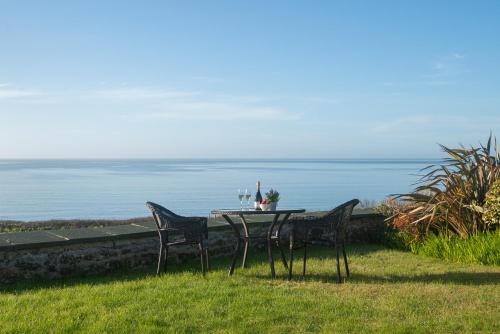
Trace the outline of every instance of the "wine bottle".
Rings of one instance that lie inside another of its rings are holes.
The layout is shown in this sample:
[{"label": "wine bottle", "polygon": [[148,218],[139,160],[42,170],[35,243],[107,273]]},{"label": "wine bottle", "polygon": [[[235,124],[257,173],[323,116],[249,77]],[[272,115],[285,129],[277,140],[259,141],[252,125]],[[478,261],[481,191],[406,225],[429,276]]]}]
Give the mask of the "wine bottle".
[{"label": "wine bottle", "polygon": [[262,196],[260,192],[260,181],[257,181],[257,190],[256,192],[254,204],[254,208],[257,210],[261,210],[260,205],[262,201]]}]

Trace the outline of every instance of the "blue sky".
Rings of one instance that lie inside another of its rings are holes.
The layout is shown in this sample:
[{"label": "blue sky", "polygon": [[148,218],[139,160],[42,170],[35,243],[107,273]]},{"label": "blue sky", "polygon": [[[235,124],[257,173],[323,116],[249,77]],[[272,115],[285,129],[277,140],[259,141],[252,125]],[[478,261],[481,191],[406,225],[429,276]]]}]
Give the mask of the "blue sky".
[{"label": "blue sky", "polygon": [[409,158],[442,156],[437,145],[476,144],[487,139],[490,129],[500,137],[500,1],[472,1],[281,1],[135,1],[0,1],[0,158],[351,158],[361,157]]}]

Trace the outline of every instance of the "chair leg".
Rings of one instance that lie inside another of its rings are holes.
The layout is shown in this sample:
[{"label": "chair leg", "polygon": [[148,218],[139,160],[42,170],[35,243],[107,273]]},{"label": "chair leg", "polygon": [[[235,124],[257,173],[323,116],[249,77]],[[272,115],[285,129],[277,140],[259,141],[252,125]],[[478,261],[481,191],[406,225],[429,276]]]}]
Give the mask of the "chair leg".
[{"label": "chair leg", "polygon": [[291,280],[292,276],[293,264],[293,257],[294,239],[294,235],[293,231],[294,230],[290,231],[290,236],[289,253],[290,251],[289,258],[289,267],[288,280]]},{"label": "chair leg", "polygon": [[307,240],[304,245],[304,251],[303,260],[303,264],[302,277],[305,278],[306,267],[307,253]]},{"label": "chair leg", "polygon": [[242,264],[242,268],[246,268],[246,263],[248,251],[249,244],[249,240],[247,239],[245,239],[244,244],[244,250]]},{"label": "chair leg", "polygon": [[350,275],[349,271],[348,262],[345,249],[345,243],[342,243],[342,249],[344,260],[345,268],[346,272],[346,276],[349,277]]},{"label": "chair leg", "polygon": [[277,243],[278,249],[279,249],[282,262],[286,270],[287,268],[288,270],[288,266],[286,258],[285,259],[285,254],[282,247],[280,242],[278,238]]},{"label": "chair leg", "polygon": [[204,256],[204,251],[203,244],[201,241],[198,245],[199,247],[199,251],[201,263],[201,267],[203,275],[204,277],[205,273],[205,264],[204,266],[205,261]]},{"label": "chair leg", "polygon": [[205,248],[205,252],[206,266],[206,270],[209,271],[210,271],[210,266],[209,259],[208,248],[209,247]]},{"label": "chair leg", "polygon": [[168,246],[166,246],[164,247],[163,264],[163,272],[165,273],[167,270],[167,264],[168,250]]},{"label": "chair leg", "polygon": [[285,254],[281,245],[281,230],[283,225],[283,221],[279,226],[277,231],[276,234],[276,244],[280,252],[281,259],[285,269],[288,269],[288,266],[287,261],[285,257]]},{"label": "chair leg", "polygon": [[229,276],[231,276],[233,274],[236,262],[238,256],[240,251],[240,247],[241,243],[240,238],[238,238],[235,250],[233,254],[233,256],[229,271]]},{"label": "chair leg", "polygon": [[336,258],[337,276],[337,282],[340,283],[341,283],[341,274],[340,270],[339,255],[339,247],[337,243],[336,243],[335,247],[336,253]]},{"label": "chair leg", "polygon": [[161,269],[163,263],[163,259],[164,247],[162,243],[161,242],[160,247],[158,259],[157,270],[157,275],[160,275]]}]

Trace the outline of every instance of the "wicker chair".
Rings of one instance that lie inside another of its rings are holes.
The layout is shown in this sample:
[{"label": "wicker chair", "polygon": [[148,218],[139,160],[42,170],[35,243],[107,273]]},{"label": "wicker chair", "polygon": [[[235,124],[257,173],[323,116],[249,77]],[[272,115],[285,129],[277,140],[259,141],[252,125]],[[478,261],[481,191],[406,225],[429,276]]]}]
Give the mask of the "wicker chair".
[{"label": "wicker chair", "polygon": [[[168,247],[180,245],[198,245],[201,261],[201,266],[203,274],[209,269],[208,248],[208,240],[207,218],[203,217],[186,217],[180,216],[155,203],[147,202],[146,205],[151,211],[156,224],[160,240],[160,246],[157,273],[159,276],[162,266],[165,273],[167,266]],[[206,262],[206,271],[205,268],[205,260]]]},{"label": "wicker chair", "polygon": [[347,258],[345,249],[346,229],[350,219],[353,209],[359,202],[356,198],[339,206],[322,216],[318,217],[296,217],[289,220],[290,242],[290,257],[288,269],[289,269],[288,279],[291,280],[292,276],[293,258],[293,250],[304,248],[302,275],[305,277],[307,253],[307,246],[314,243],[331,247],[335,247],[336,252],[337,282],[341,283],[341,278],[339,258],[339,253],[342,249],[347,277],[349,275],[349,271]]}]

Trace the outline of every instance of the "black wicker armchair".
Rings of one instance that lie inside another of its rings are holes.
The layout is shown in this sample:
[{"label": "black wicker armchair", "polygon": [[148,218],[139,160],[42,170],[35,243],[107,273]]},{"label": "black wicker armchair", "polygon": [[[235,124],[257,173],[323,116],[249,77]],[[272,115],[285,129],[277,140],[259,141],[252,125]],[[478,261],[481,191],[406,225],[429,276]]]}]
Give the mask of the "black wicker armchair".
[{"label": "black wicker armchair", "polygon": [[349,271],[347,258],[345,249],[346,229],[350,219],[353,209],[360,202],[356,198],[339,206],[320,217],[297,217],[289,220],[290,240],[290,256],[288,269],[289,269],[288,279],[292,279],[293,257],[293,250],[304,248],[302,276],[305,276],[307,255],[307,246],[311,244],[318,244],[336,248],[337,282],[341,283],[341,276],[339,258],[339,252],[342,250],[346,272],[349,277]]},{"label": "black wicker armchair", "polygon": [[[208,248],[208,240],[207,218],[203,217],[186,217],[180,216],[155,203],[147,202],[146,205],[151,211],[157,227],[160,240],[160,249],[157,270],[157,274],[160,275],[162,265],[165,273],[167,266],[168,247],[180,245],[198,245],[201,261],[201,266],[203,274],[209,269]],[[205,267],[205,260],[206,262],[206,270]]]}]

